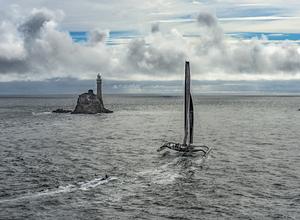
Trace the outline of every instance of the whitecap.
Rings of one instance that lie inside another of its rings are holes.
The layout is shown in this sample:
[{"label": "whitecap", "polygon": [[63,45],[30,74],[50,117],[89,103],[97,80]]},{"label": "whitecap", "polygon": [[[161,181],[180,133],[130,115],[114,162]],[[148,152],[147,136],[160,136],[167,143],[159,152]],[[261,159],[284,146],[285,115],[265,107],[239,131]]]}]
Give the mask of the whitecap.
[{"label": "whitecap", "polygon": [[32,115],[35,116],[48,115],[53,113],[51,112],[32,112]]},{"label": "whitecap", "polygon": [[80,190],[84,190],[85,191],[89,189],[94,188],[100,185],[105,184],[113,180],[115,180],[118,178],[114,177],[108,177],[107,179],[99,178],[97,178],[93,180],[89,181],[85,183],[82,183],[79,188]]}]

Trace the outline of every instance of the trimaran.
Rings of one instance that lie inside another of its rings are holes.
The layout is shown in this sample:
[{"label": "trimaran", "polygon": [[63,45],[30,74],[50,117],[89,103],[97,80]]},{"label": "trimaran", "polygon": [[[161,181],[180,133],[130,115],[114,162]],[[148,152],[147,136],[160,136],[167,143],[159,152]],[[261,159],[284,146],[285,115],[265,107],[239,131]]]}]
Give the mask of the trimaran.
[{"label": "trimaran", "polygon": [[181,144],[182,143],[169,142],[161,146],[157,151],[161,151],[165,149],[169,149],[185,153],[202,152],[206,157],[212,148],[210,148],[204,145],[194,145],[193,143],[194,125],[194,112],[193,101],[190,90],[191,83],[190,82],[190,65],[188,61],[186,61],[185,66],[185,80],[184,101],[184,134],[183,143]]}]

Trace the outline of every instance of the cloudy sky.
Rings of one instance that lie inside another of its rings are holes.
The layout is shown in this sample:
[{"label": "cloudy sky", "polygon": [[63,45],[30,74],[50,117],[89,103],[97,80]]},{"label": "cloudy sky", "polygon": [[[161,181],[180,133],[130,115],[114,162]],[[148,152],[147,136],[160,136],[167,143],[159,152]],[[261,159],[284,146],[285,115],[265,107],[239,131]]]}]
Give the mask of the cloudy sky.
[{"label": "cloudy sky", "polygon": [[[236,85],[231,90],[242,90],[243,84],[251,91],[261,87],[280,92],[280,87],[287,91],[300,92],[296,85],[300,80],[300,29],[300,2],[295,0],[184,0],[78,0],[74,1],[42,0],[0,0],[0,87],[0,93],[25,93],[30,88],[38,88],[59,82],[60,88],[70,88],[62,82],[74,82],[74,86],[91,82],[97,73],[101,73],[113,90],[123,92],[129,91],[142,92],[152,91],[157,88],[164,93],[166,85],[168,93],[177,90],[173,83],[183,79],[184,60],[191,60],[192,79],[197,82],[195,90],[202,92],[222,89],[227,91],[226,85]],[[61,89],[62,93],[78,90]]]}]

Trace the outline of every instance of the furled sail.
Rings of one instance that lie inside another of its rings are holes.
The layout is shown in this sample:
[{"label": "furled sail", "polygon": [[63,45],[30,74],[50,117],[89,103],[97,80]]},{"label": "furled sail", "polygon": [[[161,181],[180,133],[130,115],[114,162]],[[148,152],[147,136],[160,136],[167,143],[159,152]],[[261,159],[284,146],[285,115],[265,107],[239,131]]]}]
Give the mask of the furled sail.
[{"label": "furled sail", "polygon": [[184,103],[184,134],[183,145],[188,145],[193,143],[193,125],[194,121],[193,108],[193,103],[190,91],[190,66],[188,61],[186,61],[185,66],[185,84]]}]

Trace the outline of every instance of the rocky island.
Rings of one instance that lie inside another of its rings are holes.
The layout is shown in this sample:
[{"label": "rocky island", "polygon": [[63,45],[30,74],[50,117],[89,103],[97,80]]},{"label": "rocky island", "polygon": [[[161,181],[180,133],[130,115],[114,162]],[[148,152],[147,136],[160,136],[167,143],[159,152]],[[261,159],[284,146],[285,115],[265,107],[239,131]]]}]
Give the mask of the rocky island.
[{"label": "rocky island", "polygon": [[88,92],[83,94],[79,95],[75,109],[72,113],[73,114],[88,114],[107,113],[111,113],[114,111],[109,110],[104,107],[102,96],[102,80],[100,74],[99,75],[98,73],[96,83],[97,81],[97,94],[98,95],[94,94],[93,90],[88,90]]},{"label": "rocky island", "polygon": [[84,93],[79,96],[75,110],[71,113],[74,114],[87,114],[106,113],[111,113],[113,112],[105,108],[103,103],[102,99],[99,99],[93,92],[93,90],[90,90],[86,93]]},{"label": "rocky island", "polygon": [[80,114],[87,114],[108,113],[113,113],[113,111],[109,110],[104,107],[104,105],[102,97],[102,80],[100,74],[98,74],[97,77],[97,94],[94,94],[93,90],[89,89],[87,93],[84,93],[78,96],[77,104],[74,111],[61,109],[56,109],[58,110],[53,111],[53,113],[63,113]]}]

